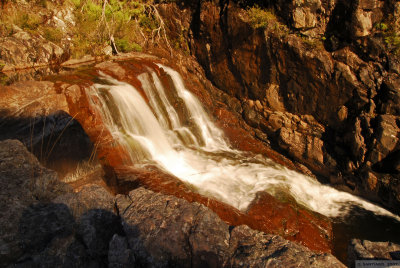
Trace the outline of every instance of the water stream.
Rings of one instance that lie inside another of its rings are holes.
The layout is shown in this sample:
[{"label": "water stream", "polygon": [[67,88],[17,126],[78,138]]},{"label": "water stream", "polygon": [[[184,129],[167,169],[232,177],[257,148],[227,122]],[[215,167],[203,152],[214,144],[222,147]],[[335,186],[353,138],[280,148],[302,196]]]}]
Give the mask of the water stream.
[{"label": "water stream", "polygon": [[121,143],[129,152],[133,162],[140,164],[156,163],[161,168],[193,186],[201,194],[209,196],[245,211],[255,197],[257,192],[266,191],[273,195],[280,191],[288,193],[300,204],[310,209],[335,219],[345,219],[354,214],[355,209],[359,211],[369,211],[374,215],[389,218],[393,221],[400,220],[399,217],[380,207],[348,193],[339,191],[312,178],[286,168],[260,155],[252,155],[232,149],[221,131],[216,127],[194,95],[187,90],[179,73],[168,67],[159,65],[170,76],[173,86],[167,90],[154,70],[150,70],[138,76],[148,100],[148,103],[132,85],[117,80],[100,72],[99,77],[105,82],[94,85],[95,91],[91,90],[92,97],[100,98],[101,104],[99,108],[108,128],[115,139]]}]

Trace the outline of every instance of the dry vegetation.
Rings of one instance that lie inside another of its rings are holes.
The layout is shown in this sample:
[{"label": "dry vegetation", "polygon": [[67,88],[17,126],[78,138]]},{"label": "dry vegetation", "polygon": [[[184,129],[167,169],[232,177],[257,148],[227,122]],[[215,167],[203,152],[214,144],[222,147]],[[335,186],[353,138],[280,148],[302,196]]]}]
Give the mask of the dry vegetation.
[{"label": "dry vegetation", "polygon": [[[162,39],[169,46],[163,21],[152,1],[104,0],[65,0],[61,2],[39,0],[35,2],[27,2],[15,3],[11,1],[6,2],[0,10],[0,37],[12,36],[16,31],[15,25],[34,36],[41,36],[52,42],[69,49],[72,58],[79,58],[85,55],[103,55],[107,46],[112,45],[113,53],[136,51],[142,51],[142,46],[138,43],[155,43]],[[51,22],[56,11],[72,9],[73,21],[67,21],[67,28],[62,29]]]}]

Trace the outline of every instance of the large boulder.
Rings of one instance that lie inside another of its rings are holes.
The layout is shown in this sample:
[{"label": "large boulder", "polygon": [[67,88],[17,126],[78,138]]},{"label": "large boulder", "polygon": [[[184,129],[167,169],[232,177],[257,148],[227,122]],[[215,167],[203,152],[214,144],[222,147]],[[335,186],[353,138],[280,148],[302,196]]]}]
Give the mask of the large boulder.
[{"label": "large boulder", "polygon": [[56,197],[52,202],[57,203],[65,204],[71,211],[75,219],[79,219],[82,215],[90,210],[97,209],[101,209],[113,213],[115,208],[114,205],[114,196],[101,186],[94,184],[90,184],[83,186],[79,192],[69,193]]},{"label": "large boulder", "polygon": [[[48,202],[57,196],[71,191],[72,189],[67,185],[58,181],[58,178],[55,172],[42,167],[36,158],[31,154],[27,150],[21,142],[14,140],[6,140],[0,142],[0,213],[1,217],[0,226],[0,246],[1,250],[0,259],[0,264],[5,265],[10,263],[20,257],[24,250],[20,247],[21,243],[26,247],[31,248],[36,247],[31,243],[38,243],[37,247],[42,248],[51,238],[54,234],[69,232],[62,222],[69,220],[68,215],[57,209],[49,211],[40,207],[39,202]],[[29,227],[30,221],[39,223],[38,227],[43,234],[43,240],[36,240],[30,235],[35,235]],[[53,224],[47,225],[41,221],[40,216],[42,212],[47,215],[53,215],[55,220]],[[36,210],[43,211],[38,214],[31,213]]]},{"label": "large boulder", "polygon": [[[254,267],[263,267],[267,265],[271,267],[293,266],[322,267],[345,267],[336,258],[329,254],[317,254],[296,243],[288,241],[276,235],[267,235],[261,232],[252,230],[246,226],[233,227],[226,224],[215,214],[205,207],[197,203],[191,203],[173,196],[157,194],[143,188],[139,188],[130,192],[128,196],[119,195],[116,202],[121,216],[124,230],[127,237],[129,246],[134,252],[137,263],[144,266],[163,267],[175,266],[188,267],[200,267],[209,266],[214,267],[227,266],[238,267],[247,263]],[[130,254],[122,245],[126,258]],[[115,251],[112,255],[116,255]]]}]

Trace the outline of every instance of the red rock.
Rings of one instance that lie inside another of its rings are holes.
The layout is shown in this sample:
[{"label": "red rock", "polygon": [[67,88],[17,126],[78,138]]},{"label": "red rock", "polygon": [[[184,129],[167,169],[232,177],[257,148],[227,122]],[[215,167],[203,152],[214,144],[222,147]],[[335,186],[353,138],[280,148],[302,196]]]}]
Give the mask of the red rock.
[{"label": "red rock", "polygon": [[161,171],[155,167],[151,169],[142,169],[123,166],[113,168],[116,178],[117,185],[116,191],[120,193],[127,194],[131,189],[143,186],[156,192],[172,195],[182,198],[190,202],[198,202],[212,209],[219,217],[230,225],[236,226],[244,224],[249,226],[250,228],[268,233],[277,234],[289,240],[298,242],[317,252],[331,252],[332,231],[332,227],[329,219],[316,213],[313,213],[299,206],[292,200],[283,202],[266,193],[261,193],[249,208],[247,213],[242,212],[233,207],[226,204],[193,192],[188,185],[177,178]]}]

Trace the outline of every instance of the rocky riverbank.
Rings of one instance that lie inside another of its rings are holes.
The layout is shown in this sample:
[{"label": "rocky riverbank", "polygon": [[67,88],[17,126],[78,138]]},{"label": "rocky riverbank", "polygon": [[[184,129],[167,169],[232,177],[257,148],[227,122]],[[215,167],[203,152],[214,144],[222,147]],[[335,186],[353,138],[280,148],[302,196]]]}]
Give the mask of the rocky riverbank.
[{"label": "rocky riverbank", "polygon": [[[302,172],[313,175],[342,189],[382,204],[393,211],[398,212],[400,202],[399,191],[399,99],[400,75],[399,44],[399,3],[395,1],[360,1],[354,4],[343,1],[306,1],[300,4],[294,1],[284,3],[280,1],[260,2],[258,7],[252,7],[248,1],[202,1],[162,1],[151,6],[157,8],[159,22],[168,37],[155,39],[141,34],[150,32],[136,27],[134,40],[143,50],[175,63],[178,70],[209,90],[214,86],[226,93],[219,96],[211,96],[228,105],[230,113],[225,109],[215,112],[215,116],[229,116],[231,112],[238,113],[248,124],[242,128],[259,142],[269,144],[276,150],[302,166]],[[51,3],[54,13],[48,9],[21,3],[22,10],[37,9],[44,19],[43,29],[36,33],[30,30],[28,21],[20,26],[6,27],[0,41],[1,53],[1,67],[4,71],[49,65],[56,71],[63,65],[80,62],[75,60],[68,61],[75,46],[72,34],[81,23],[78,14],[72,5]],[[64,32],[56,43],[44,38],[46,31],[55,28]],[[112,54],[104,52],[87,57],[83,61],[96,61]],[[244,140],[238,147],[255,151],[258,147]],[[2,80],[9,84],[17,78],[7,71],[7,76],[2,76]],[[15,5],[7,3],[2,12],[11,12]],[[207,104],[213,103],[208,99],[203,99]],[[106,45],[104,50],[112,49]],[[199,96],[206,96],[199,91]],[[224,125],[229,128],[229,121]]]},{"label": "rocky riverbank", "polygon": [[[396,1],[360,1],[353,3],[342,1],[305,1],[301,3],[294,1],[284,2],[280,1],[260,2],[266,9],[242,9],[233,1],[199,1],[192,3],[183,1],[179,4],[165,4],[158,6],[165,19],[171,36],[184,35],[189,45],[191,53],[204,69],[208,79],[220,89],[240,101],[241,107],[233,106],[254,130],[255,137],[262,141],[268,140],[275,149],[297,162],[304,164],[313,174],[343,189],[381,203],[397,212],[400,204],[398,169],[400,128],[399,123],[400,77],[398,49],[391,41],[391,34],[398,37],[400,4]],[[251,7],[246,1],[236,1],[243,6]],[[380,27],[384,23],[385,31]]]},{"label": "rocky riverbank", "polygon": [[[148,54],[133,53],[127,56],[112,56],[113,49],[108,40],[93,40],[93,47],[86,47],[88,56],[79,55],[82,43],[72,38],[78,29],[86,33],[81,18],[88,15],[85,4],[49,1],[48,6],[22,1],[2,1],[2,14],[12,14],[17,11],[26,12],[9,25],[0,20],[0,71],[0,90],[0,140],[18,137],[47,167],[54,167],[62,178],[82,161],[103,165],[72,186],[80,193],[73,193],[53,178],[40,184],[62,188],[68,208],[38,206],[26,211],[28,216],[53,214],[54,210],[64,211],[60,217],[75,226],[55,227],[55,232],[69,233],[53,246],[43,242],[33,251],[24,251],[15,244],[2,247],[2,252],[17,252],[19,262],[29,265],[43,261],[44,256],[57,256],[54,263],[64,263],[65,256],[85,265],[91,262],[104,264],[121,259],[128,263],[179,263],[187,257],[197,264],[202,262],[191,255],[192,250],[175,248],[182,253],[178,259],[174,252],[166,251],[167,261],[158,258],[163,254],[150,248],[148,255],[141,255],[136,244],[129,239],[122,223],[102,240],[101,248],[90,250],[78,228],[80,216],[96,206],[80,197],[88,194],[87,184],[96,182],[100,185],[90,189],[107,197],[115,206],[118,202],[111,193],[129,196],[131,191],[140,185],[161,193],[174,195],[191,202],[195,201],[208,206],[230,225],[248,224],[252,228],[282,235],[287,239],[298,241],[314,249],[330,251],[331,227],[329,221],[308,221],[308,212],[261,195],[247,216],[225,205],[194,194],[185,185],[157,170],[125,170],[120,168],[129,161],[124,152],[104,129],[95,110],[89,108],[85,90],[92,84],[96,72],[100,70],[118,79],[140,86],[134,75],[142,71],[144,62],[162,74],[154,62],[167,64],[180,72],[193,93],[198,97],[235,148],[262,154],[289,168],[317,178],[338,188],[378,203],[398,214],[400,206],[399,161],[400,157],[400,47],[400,2],[391,0],[345,1],[308,0],[304,1],[257,1],[258,8],[247,1],[183,1],[156,1],[132,8],[146,15],[132,15],[128,22],[134,24],[128,45],[136,44]],[[225,253],[209,259],[218,264],[238,264],[231,254],[239,249],[229,243],[221,249],[211,248],[209,256],[216,256],[216,251]],[[291,218],[289,227],[278,220],[265,224],[269,220],[258,216],[266,207],[273,214],[284,211],[284,219]],[[18,206],[22,209],[38,201],[50,202],[55,196],[50,188],[50,198],[26,192],[27,199]],[[107,222],[121,221],[122,214],[111,210],[100,205],[100,218],[104,216]],[[321,236],[296,235],[304,224]],[[71,76],[70,67],[77,63],[93,63],[91,67],[81,66]],[[137,196],[166,198],[142,189]],[[263,252],[248,256],[276,256],[267,248]],[[122,247],[124,252],[110,253],[112,247]],[[98,226],[93,213],[86,221]],[[32,20],[32,10],[39,14],[39,22]],[[165,182],[169,186],[162,190],[156,182]],[[58,77],[51,76],[42,81],[44,75],[59,73]],[[62,242],[65,252],[57,254],[59,246]],[[116,35],[120,46],[125,36]],[[201,214],[199,206],[188,209]],[[25,74],[14,72],[21,69],[29,69]],[[53,234],[42,234],[47,241]],[[246,234],[247,239],[254,241],[254,236]],[[99,179],[105,171],[105,182]],[[284,206],[280,211],[270,208]],[[36,32],[32,25],[40,26]],[[35,69],[47,65],[45,70]],[[157,228],[164,224],[156,222]]]},{"label": "rocky riverbank", "polygon": [[267,265],[273,267],[291,266],[324,267],[345,267],[330,254],[317,254],[298,244],[286,240],[278,236],[255,231],[244,225],[235,227],[227,225],[217,215],[207,208],[197,203],[191,203],[173,196],[160,194],[141,188],[130,191],[128,195],[119,195],[115,196],[99,185],[89,184],[76,191],[64,183],[58,182],[56,173],[41,166],[37,160],[19,141],[8,140],[0,142],[1,210],[0,261],[1,267],[34,267],[38,266],[55,267],[128,267],[142,266],[163,267],[222,267],[239,267],[250,264],[254,267],[263,267]]}]

